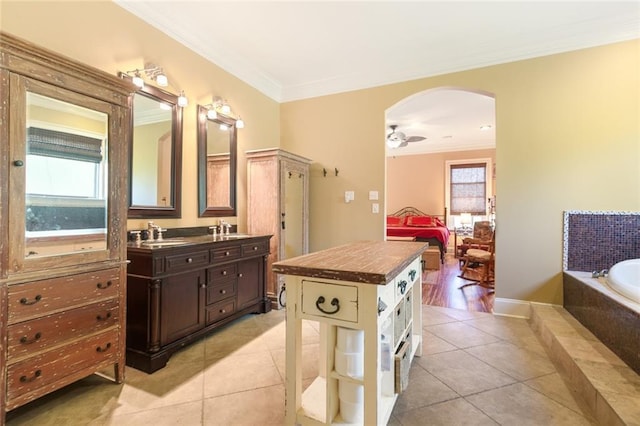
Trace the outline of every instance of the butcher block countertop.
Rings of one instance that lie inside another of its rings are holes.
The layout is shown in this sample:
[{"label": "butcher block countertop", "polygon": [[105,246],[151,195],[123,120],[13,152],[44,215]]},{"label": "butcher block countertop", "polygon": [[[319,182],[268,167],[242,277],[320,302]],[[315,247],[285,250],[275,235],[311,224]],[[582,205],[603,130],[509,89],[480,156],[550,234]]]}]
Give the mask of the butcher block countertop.
[{"label": "butcher block countertop", "polygon": [[286,275],[291,275],[383,285],[389,282],[416,258],[427,249],[429,243],[417,242],[393,241],[359,241],[277,262],[272,265],[273,272]]}]

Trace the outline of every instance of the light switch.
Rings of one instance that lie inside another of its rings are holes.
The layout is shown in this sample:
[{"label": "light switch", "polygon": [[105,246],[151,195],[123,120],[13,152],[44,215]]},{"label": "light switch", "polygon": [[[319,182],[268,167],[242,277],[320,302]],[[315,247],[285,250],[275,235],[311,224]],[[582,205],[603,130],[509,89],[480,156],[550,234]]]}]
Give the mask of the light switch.
[{"label": "light switch", "polygon": [[345,202],[348,203],[351,201],[352,201],[356,198],[355,197],[354,191],[345,191]]},{"label": "light switch", "polygon": [[379,196],[378,191],[372,191],[374,190],[370,191],[369,192],[369,200],[378,200],[379,198]]},{"label": "light switch", "polygon": [[372,213],[376,214],[379,213],[379,203],[372,203]]}]

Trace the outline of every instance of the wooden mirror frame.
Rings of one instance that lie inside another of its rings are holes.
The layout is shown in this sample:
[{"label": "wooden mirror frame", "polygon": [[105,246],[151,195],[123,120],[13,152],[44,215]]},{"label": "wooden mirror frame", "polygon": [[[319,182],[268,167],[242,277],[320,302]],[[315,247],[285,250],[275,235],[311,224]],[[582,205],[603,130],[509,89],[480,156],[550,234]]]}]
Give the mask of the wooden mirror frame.
[{"label": "wooden mirror frame", "polygon": [[[150,218],[154,217],[169,218],[181,218],[181,192],[182,188],[181,181],[182,173],[183,115],[182,107],[178,106],[178,96],[156,87],[144,84],[146,85],[138,90],[131,97],[131,107],[133,112],[134,95],[139,94],[167,104],[171,106],[172,122],[172,133],[171,137],[172,145],[172,152],[171,156],[172,160],[171,192],[172,198],[170,205],[166,207],[160,206],[148,206],[132,205],[133,171],[134,117],[132,112],[131,117],[131,121],[129,165],[128,212],[128,218]],[[130,78],[127,74],[120,73],[120,78]]]},{"label": "wooden mirror frame", "polygon": [[[235,119],[218,114],[217,118],[212,120],[207,117],[208,108],[198,105],[197,112],[198,127],[197,132],[198,156],[198,195],[199,217],[221,217],[236,216],[236,191],[237,149],[237,137],[235,123]],[[230,171],[229,206],[208,206],[207,203],[207,126],[208,122],[213,122],[229,126],[229,145]]]}]

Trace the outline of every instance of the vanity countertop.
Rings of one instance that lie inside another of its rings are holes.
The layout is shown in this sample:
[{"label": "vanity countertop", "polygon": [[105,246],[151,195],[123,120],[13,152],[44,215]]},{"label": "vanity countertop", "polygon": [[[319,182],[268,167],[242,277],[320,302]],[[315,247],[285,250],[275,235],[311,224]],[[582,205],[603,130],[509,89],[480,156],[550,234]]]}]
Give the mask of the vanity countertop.
[{"label": "vanity countertop", "polygon": [[269,235],[259,235],[239,234],[219,235],[215,236],[208,234],[209,235],[186,236],[183,237],[179,236],[160,240],[150,241],[144,240],[140,242],[127,242],[127,250],[137,250],[146,251],[162,249],[176,248],[189,246],[216,243],[232,242],[240,240],[269,237]]},{"label": "vanity countertop", "polygon": [[273,272],[281,274],[302,276],[383,285],[387,283],[428,248],[428,243],[396,241],[358,241],[309,254],[277,262],[272,265]]}]

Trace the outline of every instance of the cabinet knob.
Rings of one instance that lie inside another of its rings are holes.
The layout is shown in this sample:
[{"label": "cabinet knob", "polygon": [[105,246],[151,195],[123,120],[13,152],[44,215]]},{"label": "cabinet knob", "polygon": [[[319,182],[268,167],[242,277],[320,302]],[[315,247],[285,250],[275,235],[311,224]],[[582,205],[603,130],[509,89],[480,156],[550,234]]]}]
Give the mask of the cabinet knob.
[{"label": "cabinet knob", "polygon": [[224,271],[221,271],[221,275],[226,276],[227,275],[227,271],[226,270],[222,270]]},{"label": "cabinet knob", "polygon": [[223,314],[227,312],[226,311],[225,309],[221,309],[219,312]]},{"label": "cabinet knob", "polygon": [[257,245],[256,247],[255,245],[253,248],[254,251],[257,251],[258,249]]},{"label": "cabinet knob", "polygon": [[240,273],[239,272],[238,277],[243,277],[243,275],[244,274]]},{"label": "cabinet knob", "polygon": [[226,290],[225,289],[221,289],[223,290],[220,290],[220,294],[226,294]]},{"label": "cabinet knob", "polygon": [[188,263],[192,263],[193,261],[193,259],[191,258],[187,258],[186,261]]},{"label": "cabinet knob", "polygon": [[21,160],[15,160],[13,163],[14,166],[18,167],[22,167],[24,164],[25,163]]},{"label": "cabinet knob", "polygon": [[229,250],[228,252],[227,250],[225,253],[225,256],[229,256],[230,254]]}]

